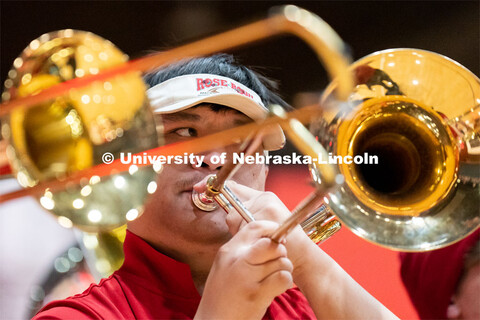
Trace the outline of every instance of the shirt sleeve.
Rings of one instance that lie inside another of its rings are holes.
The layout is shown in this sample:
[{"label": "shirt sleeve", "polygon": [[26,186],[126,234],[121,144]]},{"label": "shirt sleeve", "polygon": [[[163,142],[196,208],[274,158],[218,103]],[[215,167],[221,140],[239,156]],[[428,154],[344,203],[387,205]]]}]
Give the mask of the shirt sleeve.
[{"label": "shirt sleeve", "polygon": [[67,320],[71,319],[77,320],[98,319],[102,319],[102,317],[94,311],[87,307],[82,305],[75,305],[69,306],[63,305],[59,305],[54,301],[53,303],[49,304],[33,317],[32,320]]},{"label": "shirt sleeve", "polygon": [[315,315],[306,298],[301,292],[297,286],[288,290],[281,295],[276,297],[268,309],[263,319],[278,319],[283,320],[300,319],[304,320],[309,319],[316,319]]}]

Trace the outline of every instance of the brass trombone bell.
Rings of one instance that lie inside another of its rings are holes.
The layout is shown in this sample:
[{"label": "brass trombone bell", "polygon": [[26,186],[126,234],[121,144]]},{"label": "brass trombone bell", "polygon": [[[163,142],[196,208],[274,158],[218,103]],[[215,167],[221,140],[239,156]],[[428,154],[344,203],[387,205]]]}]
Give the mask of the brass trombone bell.
[{"label": "brass trombone bell", "polygon": [[[326,196],[325,201],[345,225],[362,238],[383,246],[404,251],[423,251],[443,247],[461,239],[479,227],[480,181],[479,133],[480,125],[480,81],[476,76],[459,64],[439,54],[417,49],[393,49],[374,53],[354,63],[351,69],[356,74],[357,84],[352,92],[348,103],[338,104],[331,94],[335,84],[327,88],[322,103],[325,108],[324,116],[311,123],[311,130],[328,151],[335,155],[355,157],[365,153],[378,155],[379,165],[338,163],[337,167],[345,179],[345,185]],[[312,167],[312,178],[316,180],[316,169]]]},{"label": "brass trombone bell", "polygon": [[[323,191],[327,192],[324,200],[339,219],[356,234],[376,244],[397,250],[408,251],[426,251],[446,246],[465,237],[479,227],[480,187],[480,82],[477,77],[454,61],[435,53],[413,49],[394,49],[375,53],[356,62],[350,69],[356,74],[357,82],[348,102],[344,103],[332,97],[334,82],[326,91],[321,105],[326,109],[311,125],[311,131],[331,154],[341,158],[336,166],[345,181],[339,188],[325,188],[324,174],[319,175],[319,164],[313,164],[310,171],[314,182],[320,191],[311,195],[296,211],[314,212]],[[319,210],[302,223],[302,227],[315,239],[323,240],[335,231],[335,221],[323,210]],[[284,130],[294,138],[298,147],[308,154],[316,142],[308,142],[308,137],[301,134],[301,127],[283,126]],[[271,237],[278,240],[287,232],[289,227],[285,224]],[[378,156],[379,164],[369,164],[365,161],[371,155]],[[349,157],[350,163],[342,162]]]}]

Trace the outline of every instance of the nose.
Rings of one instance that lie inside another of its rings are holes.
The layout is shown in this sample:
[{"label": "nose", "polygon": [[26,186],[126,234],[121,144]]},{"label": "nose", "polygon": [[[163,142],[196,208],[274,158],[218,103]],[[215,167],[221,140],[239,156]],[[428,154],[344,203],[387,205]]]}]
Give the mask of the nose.
[{"label": "nose", "polygon": [[222,152],[218,150],[212,150],[212,151],[198,155],[202,157],[202,161],[200,167],[198,167],[198,163],[197,163],[193,165],[194,169],[198,169],[202,168],[206,169],[210,171],[217,171],[221,169],[225,161],[225,152]]}]

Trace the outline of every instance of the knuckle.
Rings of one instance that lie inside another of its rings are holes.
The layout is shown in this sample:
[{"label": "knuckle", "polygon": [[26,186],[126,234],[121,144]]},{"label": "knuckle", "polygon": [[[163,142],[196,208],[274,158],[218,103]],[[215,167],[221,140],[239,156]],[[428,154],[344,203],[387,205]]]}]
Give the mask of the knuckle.
[{"label": "knuckle", "polygon": [[264,192],[261,196],[262,196],[266,198],[273,199],[271,200],[275,199],[279,199],[278,198],[275,193],[274,193],[270,191],[268,191]]},{"label": "knuckle", "polygon": [[263,209],[268,212],[275,212],[277,210],[277,206],[273,202],[269,201],[268,202],[264,202]]},{"label": "knuckle", "polygon": [[243,259],[249,264],[255,265],[257,262],[259,256],[258,251],[251,248],[244,253]]},{"label": "knuckle", "polygon": [[281,259],[280,257],[280,263],[281,269],[291,272],[293,271],[293,265],[291,261],[287,258],[286,257],[282,257]]},{"label": "knuckle", "polygon": [[261,206],[259,210],[258,209],[259,214],[261,212],[262,216],[267,219],[277,221],[281,220],[286,214],[289,211],[284,208],[284,207],[279,201],[275,201],[276,197],[275,195],[275,200],[268,196],[268,199],[265,199],[261,200]]},{"label": "knuckle", "polygon": [[285,245],[281,244],[277,244],[276,250],[279,255],[282,256],[287,256],[287,250]]},{"label": "knuckle", "polygon": [[263,223],[260,221],[253,221],[249,223],[248,222],[247,227],[248,229],[253,230],[259,229],[263,228]]},{"label": "knuckle", "polygon": [[277,283],[282,286],[285,287],[289,288],[293,283],[293,280],[291,272],[285,270],[281,270],[275,274]]},{"label": "knuckle", "polygon": [[264,237],[262,238],[261,238],[255,242],[254,247],[258,249],[268,250],[272,242],[272,241],[270,238]]},{"label": "knuckle", "polygon": [[253,205],[254,204],[256,206],[263,206],[268,203],[275,201],[275,199],[278,199],[276,195],[272,192],[268,191],[263,191],[255,197],[251,199]]},{"label": "knuckle", "polygon": [[265,230],[269,230],[272,228],[272,224],[278,225],[276,223],[268,220],[257,220],[249,223],[247,225],[250,229],[251,230],[261,231]]}]

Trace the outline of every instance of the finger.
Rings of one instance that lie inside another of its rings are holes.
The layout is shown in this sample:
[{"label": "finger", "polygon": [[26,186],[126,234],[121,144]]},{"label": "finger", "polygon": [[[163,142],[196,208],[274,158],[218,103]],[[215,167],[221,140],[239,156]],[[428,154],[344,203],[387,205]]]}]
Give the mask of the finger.
[{"label": "finger", "polygon": [[272,299],[277,296],[283,293],[287,290],[293,286],[293,280],[291,272],[286,270],[280,270],[271,274],[265,278],[260,282],[260,286],[265,286],[268,290]]},{"label": "finger", "polygon": [[[290,211],[288,209],[284,204],[274,193],[266,191],[259,191],[245,186],[240,184],[233,181],[228,181],[228,185],[230,188],[251,212],[255,214],[259,211],[265,211],[267,214],[267,216],[259,218],[269,220],[271,220],[270,214],[278,218],[290,215]],[[284,212],[281,214],[276,214],[276,212]]]},{"label": "finger", "polygon": [[266,262],[287,256],[287,251],[284,245],[275,243],[269,238],[261,238],[251,245],[248,251],[245,252],[245,260],[249,263],[253,265],[257,265],[266,263]]},{"label": "finger", "polygon": [[232,208],[229,212],[226,217],[226,222],[229,229],[230,234],[235,235],[246,223],[246,222],[235,209]]},{"label": "finger", "polygon": [[226,182],[228,186],[238,198],[242,201],[247,201],[257,197],[262,194],[262,192],[238,183],[232,180],[229,180]]},{"label": "finger", "polygon": [[261,238],[269,235],[280,226],[278,223],[271,221],[263,220],[261,221],[255,221],[248,223],[242,228],[239,231],[232,239],[234,243],[238,243],[251,245]]},{"label": "finger", "polygon": [[291,273],[293,270],[293,265],[291,261],[287,258],[286,257],[282,257],[277,259],[276,259],[257,266],[259,268],[261,268],[260,276],[261,278],[259,282],[261,283],[269,277],[276,273],[281,271],[285,271]]}]

